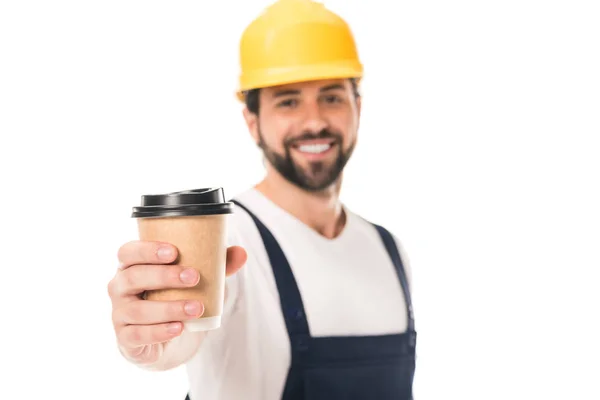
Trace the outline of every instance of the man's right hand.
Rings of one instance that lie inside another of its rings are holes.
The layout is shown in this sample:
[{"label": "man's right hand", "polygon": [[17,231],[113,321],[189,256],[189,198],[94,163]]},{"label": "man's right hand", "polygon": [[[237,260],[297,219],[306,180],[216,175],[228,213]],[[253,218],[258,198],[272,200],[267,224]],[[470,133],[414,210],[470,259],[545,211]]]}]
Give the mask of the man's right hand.
[{"label": "man's right hand", "polygon": [[[167,243],[140,241],[125,243],[118,251],[120,266],[115,275],[108,284],[108,292],[112,302],[113,312],[113,324],[120,349],[126,357],[141,363],[151,363],[156,361],[160,354],[158,345],[169,341],[182,333],[184,320],[197,318],[203,314],[204,305],[196,301],[150,301],[141,299],[142,294],[148,290],[192,287],[198,283],[199,275],[196,270],[182,266],[170,265],[177,257],[177,249],[172,245]],[[227,249],[226,275],[231,275],[241,268],[247,257],[245,250],[237,245]]]}]

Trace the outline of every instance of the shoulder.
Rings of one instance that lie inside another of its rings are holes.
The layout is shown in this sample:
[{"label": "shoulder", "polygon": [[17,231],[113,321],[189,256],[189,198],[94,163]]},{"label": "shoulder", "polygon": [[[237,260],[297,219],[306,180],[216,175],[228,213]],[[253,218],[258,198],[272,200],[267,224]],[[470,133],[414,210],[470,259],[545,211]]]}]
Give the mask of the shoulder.
[{"label": "shoulder", "polygon": [[389,228],[385,223],[383,224],[379,222],[372,221],[367,218],[356,213],[355,213],[344,206],[344,210],[346,213],[348,218],[352,220],[353,224],[358,225],[359,229],[365,229],[374,230],[383,234],[389,236],[393,239],[395,245],[403,252],[404,252],[402,241],[394,230]]},{"label": "shoulder", "polygon": [[357,221],[361,225],[363,229],[372,229],[378,232],[381,231],[385,236],[386,232],[393,239],[393,243],[398,250],[407,278],[409,286],[412,290],[412,270],[409,257],[403,241],[397,231],[388,227],[387,224],[373,221],[357,214],[346,208],[344,209],[348,213],[349,217]]},{"label": "shoulder", "polygon": [[[238,204],[234,204],[234,212],[228,216],[227,225],[227,232],[228,242],[230,246],[233,245],[246,246],[245,240],[250,236],[254,236],[258,235],[258,230],[251,216],[244,207],[247,207],[252,210],[254,206],[254,199],[255,195],[253,189],[248,189],[237,194],[228,201],[236,201]],[[240,203],[244,206],[243,207],[238,205]]]},{"label": "shoulder", "polygon": [[[233,318],[238,305],[241,298],[245,296],[247,289],[247,275],[263,262],[264,257],[261,251],[261,246],[260,235],[256,226],[251,216],[245,209],[234,204],[233,209],[233,213],[227,215],[226,224],[226,241],[228,247],[237,246],[243,247],[247,254],[247,258],[246,262],[238,272],[226,278],[226,297],[223,312],[224,318]],[[247,192],[243,192],[228,200],[238,200],[246,206],[248,196]]]}]

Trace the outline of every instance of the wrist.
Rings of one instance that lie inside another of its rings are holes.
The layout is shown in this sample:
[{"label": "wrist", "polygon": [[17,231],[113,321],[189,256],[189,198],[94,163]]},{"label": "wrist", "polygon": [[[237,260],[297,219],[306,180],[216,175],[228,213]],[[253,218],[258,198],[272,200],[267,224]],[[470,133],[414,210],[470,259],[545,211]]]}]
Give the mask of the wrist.
[{"label": "wrist", "polygon": [[118,348],[123,357],[130,362],[141,367],[150,368],[159,361],[163,352],[164,343],[157,343],[159,344],[146,345],[135,348],[129,348],[119,344]]}]

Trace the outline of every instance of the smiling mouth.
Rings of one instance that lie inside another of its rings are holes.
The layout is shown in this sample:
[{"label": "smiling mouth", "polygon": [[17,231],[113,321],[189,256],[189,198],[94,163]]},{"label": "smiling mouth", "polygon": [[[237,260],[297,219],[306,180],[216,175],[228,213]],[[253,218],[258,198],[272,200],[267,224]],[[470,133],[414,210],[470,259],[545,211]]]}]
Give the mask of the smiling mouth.
[{"label": "smiling mouth", "polygon": [[322,139],[317,140],[304,140],[294,144],[292,147],[296,150],[302,153],[309,154],[322,154],[326,152],[332,148],[336,144],[334,140],[328,139],[326,140]]}]

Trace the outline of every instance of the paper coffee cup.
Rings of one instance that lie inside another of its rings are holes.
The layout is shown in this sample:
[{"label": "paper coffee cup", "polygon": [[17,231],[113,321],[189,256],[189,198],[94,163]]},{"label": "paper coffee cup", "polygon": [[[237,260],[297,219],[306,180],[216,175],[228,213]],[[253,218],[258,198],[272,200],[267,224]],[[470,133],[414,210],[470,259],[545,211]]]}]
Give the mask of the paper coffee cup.
[{"label": "paper coffee cup", "polygon": [[184,321],[185,329],[192,331],[204,331],[220,328],[224,297],[227,242],[226,217],[233,212],[233,203],[225,201],[223,188],[204,188],[163,194],[142,196],[141,205],[133,208],[132,217],[137,219],[140,240],[166,242],[175,246],[180,254],[173,264],[197,269],[200,276],[199,282],[195,287],[154,290],[145,293],[146,300],[164,301],[183,300],[197,300],[204,304],[205,310],[201,318]]}]

